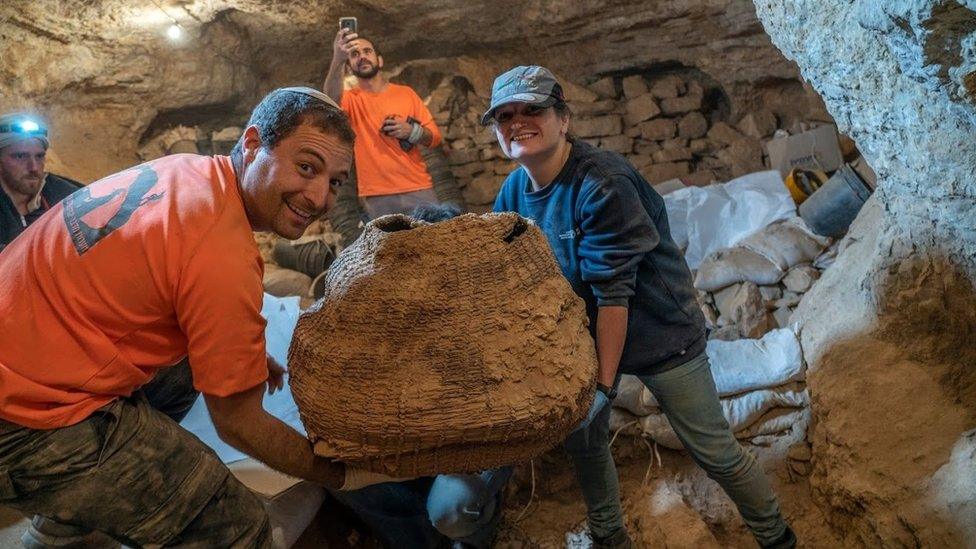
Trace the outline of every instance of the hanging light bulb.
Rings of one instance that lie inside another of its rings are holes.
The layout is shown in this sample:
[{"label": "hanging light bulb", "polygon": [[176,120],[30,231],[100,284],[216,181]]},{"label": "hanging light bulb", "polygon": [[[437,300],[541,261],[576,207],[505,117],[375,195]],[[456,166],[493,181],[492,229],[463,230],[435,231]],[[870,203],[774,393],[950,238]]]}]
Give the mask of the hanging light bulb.
[{"label": "hanging light bulb", "polygon": [[167,30],[167,34],[168,38],[175,41],[181,38],[182,34],[182,28],[177,23],[173,23]]}]

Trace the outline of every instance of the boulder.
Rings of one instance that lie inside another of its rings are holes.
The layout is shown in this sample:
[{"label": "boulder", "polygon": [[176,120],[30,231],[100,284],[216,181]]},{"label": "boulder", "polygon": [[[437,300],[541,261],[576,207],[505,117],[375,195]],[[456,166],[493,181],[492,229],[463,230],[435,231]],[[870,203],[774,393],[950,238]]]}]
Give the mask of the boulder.
[{"label": "boulder", "polygon": [[581,118],[572,120],[571,130],[575,135],[585,138],[606,136],[619,135],[622,130],[621,117],[617,115],[607,115],[589,119]]},{"label": "boulder", "polygon": [[661,110],[651,94],[645,92],[645,94],[626,102],[626,112],[624,115],[624,123],[628,126],[633,126],[650,119],[660,114]]},{"label": "boulder", "polygon": [[661,141],[673,138],[676,134],[677,126],[674,119],[660,118],[641,123],[640,125],[642,138],[651,141]]},{"label": "boulder", "polygon": [[621,154],[630,154],[634,149],[634,139],[625,135],[617,135],[600,138],[600,147],[606,150],[617,152]]},{"label": "boulder", "polygon": [[684,115],[678,122],[678,135],[683,138],[694,139],[700,138],[706,135],[708,130],[708,122],[702,113],[695,111]]},{"label": "boulder", "polygon": [[654,164],[638,170],[642,175],[650,184],[659,183],[670,179],[682,177],[690,173],[689,162],[675,162],[673,163]]},{"label": "boulder", "polygon": [[777,123],[775,115],[770,111],[766,109],[761,109],[747,114],[737,123],[737,128],[745,135],[758,139],[769,137],[777,130]]},{"label": "boulder", "polygon": [[703,99],[701,95],[686,95],[682,97],[662,99],[660,107],[663,113],[670,116],[701,110]]},{"label": "boulder", "polygon": [[619,97],[613,77],[604,77],[588,85],[588,89],[597,95],[600,99],[615,99]]},{"label": "boulder", "polygon": [[648,92],[648,87],[642,76],[638,75],[633,75],[622,78],[622,87],[624,95],[628,99],[634,99]]},{"label": "boulder", "polygon": [[731,126],[724,122],[718,122],[711,127],[707,132],[707,136],[710,140],[723,146],[727,146],[743,138],[741,133]]},{"label": "boulder", "polygon": [[680,78],[674,75],[668,75],[654,81],[650,89],[651,94],[656,98],[663,99],[676,98],[685,93],[686,87],[684,81]]},{"label": "boulder", "polygon": [[787,290],[798,293],[806,293],[820,277],[820,272],[809,264],[802,264],[794,267],[784,276],[783,283]]}]

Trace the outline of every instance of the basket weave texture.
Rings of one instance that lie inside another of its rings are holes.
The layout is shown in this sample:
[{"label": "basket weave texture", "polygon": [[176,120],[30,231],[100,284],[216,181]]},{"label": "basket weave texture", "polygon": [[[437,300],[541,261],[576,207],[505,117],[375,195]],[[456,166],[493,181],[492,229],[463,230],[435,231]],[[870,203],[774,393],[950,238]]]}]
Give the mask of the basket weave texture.
[{"label": "basket weave texture", "polygon": [[370,470],[401,477],[477,471],[534,458],[561,442],[586,414],[594,392],[597,364],[593,341],[588,332],[584,305],[563,276],[541,231],[516,214],[467,215],[432,225],[398,215],[381,217],[367,225],[362,236],[338,257],[327,276],[325,296],[299,318],[289,353],[290,385],[302,419],[317,454]]}]

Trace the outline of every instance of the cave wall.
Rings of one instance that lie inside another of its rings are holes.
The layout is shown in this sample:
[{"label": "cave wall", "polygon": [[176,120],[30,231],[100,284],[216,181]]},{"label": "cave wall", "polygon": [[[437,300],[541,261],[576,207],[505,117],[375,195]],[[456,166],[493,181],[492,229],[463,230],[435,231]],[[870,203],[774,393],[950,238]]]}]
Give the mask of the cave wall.
[{"label": "cave wall", "polygon": [[976,544],[976,358],[971,341],[976,333],[976,185],[972,177],[976,164],[976,94],[973,87],[976,67],[976,2],[905,0],[886,2],[862,0],[756,0],[757,13],[777,46],[798,63],[804,78],[818,90],[842,131],[853,137],[879,176],[879,188],[845,238],[835,264],[801,303],[795,318],[801,322],[803,346],[812,373],[809,380],[814,412],[812,485],[830,521],[849,544],[873,546],[970,546]]},{"label": "cave wall", "polygon": [[[796,120],[827,118],[818,97],[798,80],[797,70],[768,40],[749,0],[695,0],[687,2],[587,1],[476,1],[435,0],[430,2],[328,1],[311,4],[294,0],[270,3],[253,0],[164,0],[159,2],[118,0],[39,2],[12,0],[0,4],[0,110],[31,109],[52,122],[52,169],[86,182],[141,161],[139,149],[168,129],[182,125],[195,126],[202,138],[224,127],[243,124],[251,107],[267,90],[284,85],[320,85],[329,61],[336,20],[340,15],[357,14],[361,28],[378,41],[390,69],[425,94],[436,88],[444,66],[465,57],[478,65],[463,72],[481,95],[486,95],[493,75],[517,63],[543,63],[582,87],[603,79],[691,70],[704,75],[729,97],[727,117],[732,122],[764,106],[791,124]],[[166,40],[163,32],[174,19],[184,28],[185,36],[179,43]]]}]

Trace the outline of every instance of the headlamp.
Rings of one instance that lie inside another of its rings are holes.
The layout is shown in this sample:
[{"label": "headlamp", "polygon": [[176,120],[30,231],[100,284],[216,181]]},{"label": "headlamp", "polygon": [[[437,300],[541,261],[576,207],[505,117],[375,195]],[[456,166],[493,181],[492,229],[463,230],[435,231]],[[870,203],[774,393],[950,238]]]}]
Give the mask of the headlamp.
[{"label": "headlamp", "polygon": [[5,133],[14,133],[26,135],[32,135],[47,136],[47,129],[31,119],[26,119],[8,124],[0,125],[0,134]]}]

